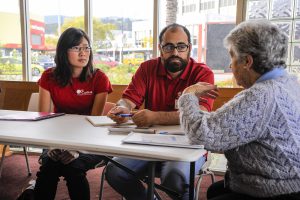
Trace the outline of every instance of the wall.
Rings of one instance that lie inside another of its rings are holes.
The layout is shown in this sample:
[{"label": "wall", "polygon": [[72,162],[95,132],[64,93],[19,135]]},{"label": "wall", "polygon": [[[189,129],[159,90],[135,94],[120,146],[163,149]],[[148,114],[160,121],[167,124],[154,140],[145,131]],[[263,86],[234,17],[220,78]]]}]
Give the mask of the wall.
[{"label": "wall", "polygon": [[[27,108],[31,94],[34,92],[38,92],[38,86],[36,82],[11,81],[0,81],[0,109],[17,110],[27,110]],[[231,99],[233,96],[242,90],[241,88],[219,88],[219,97],[215,101],[214,105],[213,110],[215,110]],[[108,97],[108,102],[116,102],[120,99],[122,92],[128,85],[113,85],[113,91]]]},{"label": "wall", "polygon": [[12,81],[0,81],[0,90],[1,88],[0,97],[0,109],[15,110],[27,110],[27,108],[29,101],[31,93],[36,92],[38,92],[38,86],[36,82],[32,82]]},{"label": "wall", "polygon": [[[11,81],[0,81],[0,109],[15,110],[27,110],[28,104],[30,99],[31,93],[38,92],[38,86],[36,82]],[[234,95],[242,90],[241,88],[220,88],[219,92],[219,96],[216,100],[214,104],[213,110],[215,110],[231,99]],[[113,85],[113,91],[108,97],[108,102],[116,102],[120,99],[122,92],[128,85]],[[12,153],[8,147],[5,153],[6,156]],[[0,144],[0,158],[2,154],[3,145]]]}]

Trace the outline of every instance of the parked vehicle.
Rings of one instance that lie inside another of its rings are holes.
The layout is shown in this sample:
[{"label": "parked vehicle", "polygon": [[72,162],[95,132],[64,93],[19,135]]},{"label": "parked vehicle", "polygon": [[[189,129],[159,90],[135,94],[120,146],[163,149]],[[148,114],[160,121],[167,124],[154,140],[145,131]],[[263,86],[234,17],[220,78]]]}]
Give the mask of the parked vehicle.
[{"label": "parked vehicle", "polygon": [[[22,74],[22,61],[16,58],[10,57],[1,57],[0,60],[0,75],[18,75]],[[45,69],[41,66],[36,64],[31,64],[32,75],[35,76],[39,76],[44,70]]]},{"label": "parked vehicle", "polygon": [[103,55],[98,54],[94,54],[93,56],[93,60],[94,64],[102,64],[107,65],[111,67],[115,67],[115,66],[119,65],[119,62],[115,61],[108,57]]},{"label": "parked vehicle", "polygon": [[124,54],[123,63],[124,64],[132,66],[135,66],[140,65],[143,61],[144,63],[144,54],[142,53],[133,53],[125,55]]},{"label": "parked vehicle", "polygon": [[41,66],[46,70],[47,69],[55,66],[55,62],[54,61],[51,57],[45,55],[41,55],[37,57],[37,61],[34,62],[32,62]]}]

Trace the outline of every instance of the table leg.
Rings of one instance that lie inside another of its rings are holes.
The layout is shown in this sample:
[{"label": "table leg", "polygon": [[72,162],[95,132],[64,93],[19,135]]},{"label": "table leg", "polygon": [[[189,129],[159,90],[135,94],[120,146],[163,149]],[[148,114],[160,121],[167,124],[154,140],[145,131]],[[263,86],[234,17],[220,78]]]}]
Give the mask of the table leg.
[{"label": "table leg", "polygon": [[107,158],[109,161],[126,172],[132,175],[143,182],[147,184],[148,188],[147,193],[147,199],[151,199],[152,200],[154,197],[154,186],[159,189],[167,193],[177,197],[180,199],[181,197],[182,196],[178,193],[159,184],[156,184],[154,178],[155,180],[155,168],[156,162],[154,161],[150,161],[148,167],[148,177],[140,176],[130,169],[126,167],[114,160],[110,158]]},{"label": "table leg", "polygon": [[195,173],[195,162],[191,162],[190,165],[190,177],[189,192],[189,200],[193,200],[194,198],[194,189]]},{"label": "table leg", "polygon": [[147,186],[148,184],[147,193],[147,199],[149,200],[153,200],[154,198],[154,190],[155,168],[155,161],[151,161],[150,163],[149,161],[148,173]]},{"label": "table leg", "polygon": [[0,178],[1,178],[3,166],[4,159],[5,157],[5,153],[7,146],[8,145],[4,145],[2,152],[2,155],[0,165]]}]

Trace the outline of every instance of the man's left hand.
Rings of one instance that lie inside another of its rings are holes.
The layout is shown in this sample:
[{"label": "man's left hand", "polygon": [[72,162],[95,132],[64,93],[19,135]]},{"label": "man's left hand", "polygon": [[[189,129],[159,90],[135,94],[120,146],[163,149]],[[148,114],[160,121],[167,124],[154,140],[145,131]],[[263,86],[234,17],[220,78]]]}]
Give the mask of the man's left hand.
[{"label": "man's left hand", "polygon": [[143,109],[143,110],[137,112],[133,115],[132,119],[135,124],[139,127],[149,127],[155,124],[156,112],[151,111],[147,109]]}]

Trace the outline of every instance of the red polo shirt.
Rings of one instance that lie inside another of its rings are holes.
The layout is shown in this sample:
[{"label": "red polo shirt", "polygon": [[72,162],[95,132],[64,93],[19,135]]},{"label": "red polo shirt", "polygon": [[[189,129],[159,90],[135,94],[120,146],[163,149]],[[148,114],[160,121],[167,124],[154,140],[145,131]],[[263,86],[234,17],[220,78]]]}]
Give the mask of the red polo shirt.
[{"label": "red polo shirt", "polygon": [[92,110],[93,105],[96,94],[105,92],[110,93],[112,92],[112,88],[109,80],[107,76],[100,70],[95,71],[91,77],[89,77],[87,81],[80,82],[78,78],[72,78],[72,83],[64,87],[60,86],[55,80],[53,74],[53,69],[49,68],[43,73],[38,83],[41,87],[49,91],[54,105],[54,112],[63,112],[69,114],[73,114],[90,115]]},{"label": "red polo shirt", "polygon": [[[123,93],[122,97],[130,100],[136,104],[138,109],[145,100],[145,108],[154,111],[173,111],[177,110],[175,107],[175,103],[185,88],[198,82],[206,82],[214,84],[214,77],[213,73],[208,66],[202,63],[197,63],[194,59],[190,58],[188,65],[180,76],[174,79],[170,75],[162,64],[160,57],[155,59],[149,60],[141,64],[133,77],[131,82]],[[206,99],[209,101],[206,103],[201,103],[201,105],[205,106],[209,112],[211,111],[213,103],[213,99]]]}]

